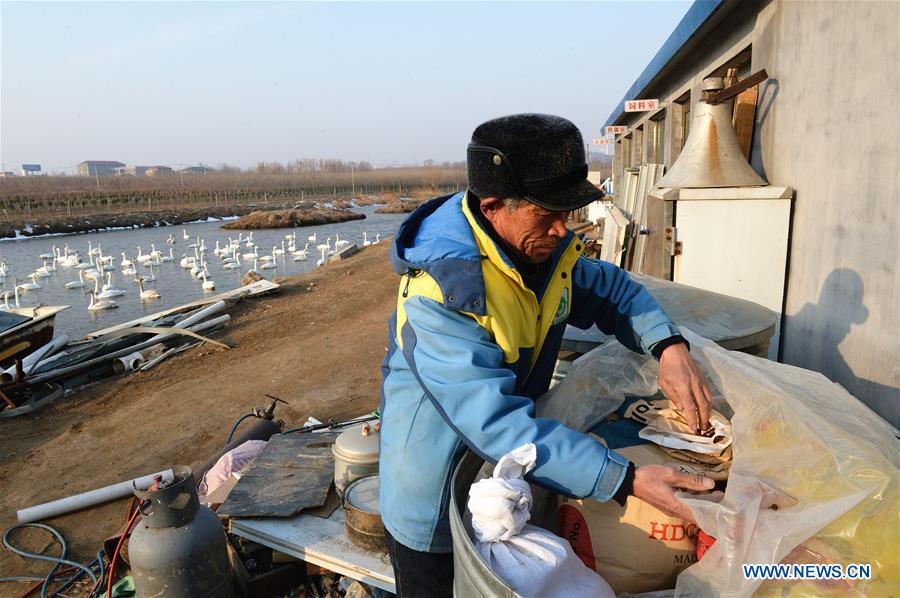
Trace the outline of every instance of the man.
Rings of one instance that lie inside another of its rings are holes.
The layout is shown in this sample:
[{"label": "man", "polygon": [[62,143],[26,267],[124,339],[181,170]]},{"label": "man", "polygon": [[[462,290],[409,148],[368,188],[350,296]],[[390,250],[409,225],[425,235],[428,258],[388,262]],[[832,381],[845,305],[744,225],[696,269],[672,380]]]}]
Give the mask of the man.
[{"label": "man", "polygon": [[390,348],[382,367],[383,378],[380,503],[399,596],[440,596],[452,594],[453,564],[448,514],[450,476],[461,455],[469,448],[491,462],[528,441],[537,445],[538,460],[528,479],[569,496],[624,502],[629,493],[673,514],[690,519],[690,512],[673,496],[676,489],[709,490],[713,482],[662,466],[636,467],[589,436],[552,421],[534,418],[534,400],[547,390],[566,323],[585,329],[595,324],[634,351],[654,354],[660,361],[659,384],[698,431],[707,427],[711,395],[678,330],[648,292],[617,267],[581,256],[583,243],[564,227],[568,213],[602,197],[602,192],[588,182],[582,136],[571,122],[551,115],[521,114],[488,121],[475,129],[467,154],[468,192],[431,200],[412,213],[400,227],[392,243],[392,264],[401,277],[396,311],[389,324]]}]

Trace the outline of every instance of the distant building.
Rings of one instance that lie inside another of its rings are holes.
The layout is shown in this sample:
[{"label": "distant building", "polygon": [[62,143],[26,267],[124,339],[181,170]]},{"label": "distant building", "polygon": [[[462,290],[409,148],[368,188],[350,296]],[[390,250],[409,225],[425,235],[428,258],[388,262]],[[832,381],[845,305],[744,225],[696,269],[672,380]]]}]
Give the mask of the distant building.
[{"label": "distant building", "polygon": [[207,174],[215,170],[211,168],[206,166],[189,166],[184,168],[179,171],[183,173],[198,174]]},{"label": "distant building", "polygon": [[115,174],[119,176],[144,176],[151,167],[147,166],[125,165],[115,169]]},{"label": "distant building", "polygon": [[21,164],[21,175],[24,176],[40,175],[42,170],[41,165],[39,164]]},{"label": "distant building", "polygon": [[11,171],[0,171],[0,177],[11,177],[15,176],[15,173]]},{"label": "distant building", "polygon": [[111,176],[117,174],[117,169],[127,166],[119,161],[98,161],[90,160],[78,163],[78,172],[80,176]]},{"label": "distant building", "polygon": [[161,176],[173,174],[174,172],[172,168],[165,166],[153,166],[147,168],[144,175],[150,177],[155,176]]}]

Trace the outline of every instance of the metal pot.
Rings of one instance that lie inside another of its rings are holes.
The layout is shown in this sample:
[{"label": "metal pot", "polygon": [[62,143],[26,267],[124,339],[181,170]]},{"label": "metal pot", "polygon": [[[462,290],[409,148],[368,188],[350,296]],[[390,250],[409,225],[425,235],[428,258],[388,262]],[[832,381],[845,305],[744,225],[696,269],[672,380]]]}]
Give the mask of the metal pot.
[{"label": "metal pot", "polygon": [[352,543],[362,548],[377,552],[386,552],[386,547],[384,538],[385,530],[380,514],[379,502],[380,478],[377,474],[358,479],[347,486],[343,500],[343,504],[346,536]]},{"label": "metal pot", "polygon": [[376,423],[373,427],[367,424],[346,430],[338,436],[332,448],[335,459],[335,471],[334,478],[335,488],[339,495],[343,495],[345,488],[352,482],[360,478],[378,473],[380,424]]}]

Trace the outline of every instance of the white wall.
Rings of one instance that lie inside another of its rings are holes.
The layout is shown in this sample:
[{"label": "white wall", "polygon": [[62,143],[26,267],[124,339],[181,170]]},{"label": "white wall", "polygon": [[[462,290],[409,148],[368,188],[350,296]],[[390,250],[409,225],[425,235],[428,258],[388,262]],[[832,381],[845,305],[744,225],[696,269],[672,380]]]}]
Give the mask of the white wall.
[{"label": "white wall", "polygon": [[900,2],[803,2],[777,1],[764,8],[755,22],[752,69],[766,68],[772,79],[761,88],[752,163],[771,181],[795,187],[796,194],[783,341],[783,361],[824,373],[866,402],[894,425],[900,424],[900,298],[897,264],[900,253],[900,131],[897,93],[900,89]]}]

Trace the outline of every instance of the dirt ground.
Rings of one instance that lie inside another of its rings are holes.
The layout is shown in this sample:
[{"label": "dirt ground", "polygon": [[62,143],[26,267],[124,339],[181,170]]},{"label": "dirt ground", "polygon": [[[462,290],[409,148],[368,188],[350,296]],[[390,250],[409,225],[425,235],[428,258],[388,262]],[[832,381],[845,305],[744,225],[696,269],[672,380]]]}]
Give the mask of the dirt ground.
[{"label": "dirt ground", "polygon": [[[330,264],[304,276],[285,279],[280,294],[245,301],[232,310],[233,321],[217,335],[240,343],[234,350],[199,347],[146,372],[110,380],[31,415],[0,421],[0,529],[5,530],[16,522],[16,510],[165,469],[175,464],[200,465],[224,444],[234,420],[254,407],[267,404],[264,394],[271,394],[290,402],[277,408],[276,418],[300,426],[308,416],[339,419],[366,413],[379,406],[380,365],[387,348],[387,320],[394,307],[398,278],[390,268],[387,243],[382,242],[341,263]],[[130,499],[122,500],[45,522],[60,530],[69,544],[69,559],[85,562],[93,558],[104,539],[121,528]],[[0,575],[44,575],[49,565],[20,558],[0,546]],[[15,536],[18,544],[59,554],[46,535],[27,531]],[[0,583],[0,596],[21,594],[27,584]]]}]

